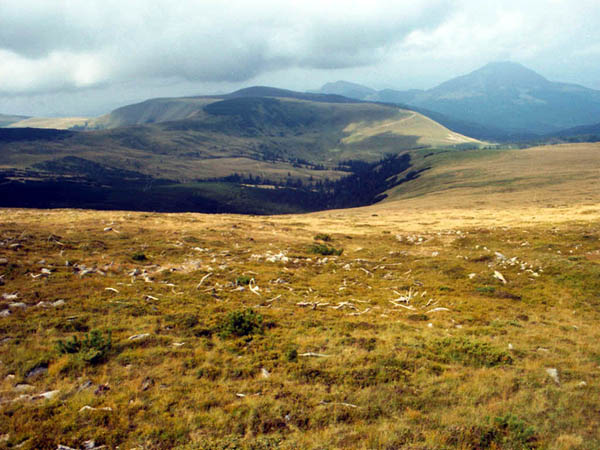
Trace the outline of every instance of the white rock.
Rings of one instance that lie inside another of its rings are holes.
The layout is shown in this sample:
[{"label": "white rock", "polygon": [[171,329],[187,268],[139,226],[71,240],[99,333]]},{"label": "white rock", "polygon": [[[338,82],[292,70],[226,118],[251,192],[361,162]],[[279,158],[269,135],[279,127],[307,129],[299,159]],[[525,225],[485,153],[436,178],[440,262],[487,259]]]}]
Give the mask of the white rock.
[{"label": "white rock", "polygon": [[62,299],[60,299],[52,303],[52,306],[55,307],[59,307],[64,305],[65,303],[66,302]]},{"label": "white rock", "polygon": [[11,313],[12,312],[8,309],[6,309],[1,311],[0,312],[0,317],[8,317]]},{"label": "white rock", "polygon": [[468,276],[469,279],[472,279],[476,277],[476,273],[470,273]]},{"label": "white rock", "polygon": [[588,386],[586,385],[588,384],[584,381],[580,381],[582,382],[579,382],[577,386],[581,388],[582,387]]},{"label": "white rock", "polygon": [[128,340],[133,341],[144,339],[150,336],[150,334],[148,333],[142,333],[144,334],[139,334],[133,335],[128,338]]},{"label": "white rock", "polygon": [[264,378],[268,378],[270,377],[270,373],[265,368],[261,368],[261,376]]},{"label": "white rock", "polygon": [[546,368],[546,372],[550,377],[556,384],[560,384],[559,376],[558,374],[558,370],[555,368]]}]

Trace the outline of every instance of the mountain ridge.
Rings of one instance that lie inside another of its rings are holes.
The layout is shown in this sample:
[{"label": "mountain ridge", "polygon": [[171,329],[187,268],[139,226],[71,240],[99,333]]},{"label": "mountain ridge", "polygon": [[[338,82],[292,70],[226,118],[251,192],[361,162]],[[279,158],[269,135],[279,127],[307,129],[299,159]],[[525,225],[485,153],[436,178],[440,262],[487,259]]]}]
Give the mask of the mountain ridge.
[{"label": "mountain ridge", "polygon": [[[504,61],[491,63],[467,74],[446,81],[428,90],[416,90],[400,91],[388,89],[364,96],[363,100],[380,101],[405,104],[409,107],[425,109],[461,121],[477,124],[490,129],[501,130],[505,136],[520,136],[543,135],[574,127],[597,123],[600,119],[600,91],[573,84],[550,81],[534,71],[518,63]],[[357,90],[347,91],[347,95],[353,95]],[[321,89],[326,93],[328,84]]]}]

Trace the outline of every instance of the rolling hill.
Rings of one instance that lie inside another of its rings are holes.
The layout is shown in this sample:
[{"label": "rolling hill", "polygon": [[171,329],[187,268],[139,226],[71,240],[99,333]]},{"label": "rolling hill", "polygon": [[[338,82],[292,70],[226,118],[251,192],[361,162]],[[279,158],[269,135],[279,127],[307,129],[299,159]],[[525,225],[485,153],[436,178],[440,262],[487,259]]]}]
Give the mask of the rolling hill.
[{"label": "rolling hill", "polygon": [[[34,179],[38,190],[56,193],[58,199],[64,190],[47,185],[50,176],[59,175],[58,185],[67,183],[70,190],[78,186],[85,190],[83,206],[99,208],[220,211],[225,212],[289,212],[358,205],[375,201],[382,192],[401,180],[416,176],[408,172],[409,162],[399,155],[421,148],[439,147],[456,148],[482,146],[483,142],[453,132],[421,114],[389,105],[356,101],[335,95],[309,94],[256,86],[219,97],[198,97],[155,99],[121,108],[87,123],[88,132],[42,133],[33,129],[0,129],[0,166],[8,171],[6,189],[25,189],[22,196],[13,196],[11,206],[18,206],[21,201],[34,199],[35,205],[72,206],[73,199],[56,203],[43,195],[37,197],[20,184],[24,179],[30,187]],[[115,170],[124,177],[124,184],[115,183],[115,176],[100,183],[95,176]],[[364,188],[350,188],[339,180],[350,175],[361,178]],[[136,191],[147,189],[146,202],[138,203]],[[398,178],[387,182],[385,178],[402,173]],[[135,183],[128,180],[133,172]],[[390,167],[399,168],[392,174]]]}]

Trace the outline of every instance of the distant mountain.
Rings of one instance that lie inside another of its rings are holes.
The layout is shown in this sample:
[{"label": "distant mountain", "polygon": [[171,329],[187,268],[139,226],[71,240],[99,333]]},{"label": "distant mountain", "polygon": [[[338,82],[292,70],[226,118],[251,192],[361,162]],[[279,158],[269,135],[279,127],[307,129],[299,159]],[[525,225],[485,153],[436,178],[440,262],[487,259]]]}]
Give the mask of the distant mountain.
[{"label": "distant mountain", "polygon": [[[407,91],[383,90],[374,94],[358,95],[354,98],[406,104],[443,114],[445,116],[459,121],[479,124],[488,129],[500,130],[507,136],[526,136],[556,132],[562,129],[595,123],[600,120],[600,91],[573,84],[552,82],[533,71],[517,63],[507,62],[496,62],[487,65],[469,74],[451,79],[429,90],[411,90]],[[346,91],[346,95],[352,95],[352,91]]]},{"label": "distant mountain", "polygon": [[369,96],[377,95],[377,91],[368,87],[358,84],[345,81],[338,81],[331,83],[327,83],[321,88],[320,92],[326,94],[334,94],[352,98],[364,100],[369,98]]}]

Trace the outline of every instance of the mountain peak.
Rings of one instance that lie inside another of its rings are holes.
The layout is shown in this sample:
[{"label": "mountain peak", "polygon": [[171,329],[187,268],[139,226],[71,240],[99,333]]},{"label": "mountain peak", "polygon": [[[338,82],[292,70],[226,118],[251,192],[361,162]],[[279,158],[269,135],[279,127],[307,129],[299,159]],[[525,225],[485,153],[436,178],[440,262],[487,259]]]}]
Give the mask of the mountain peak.
[{"label": "mountain peak", "polygon": [[486,77],[491,81],[498,81],[513,84],[543,84],[548,82],[548,80],[539,74],[519,63],[508,61],[498,61],[489,63],[468,75],[477,75]]}]

